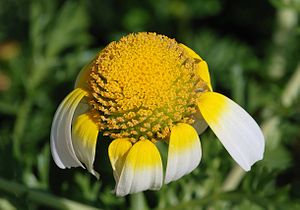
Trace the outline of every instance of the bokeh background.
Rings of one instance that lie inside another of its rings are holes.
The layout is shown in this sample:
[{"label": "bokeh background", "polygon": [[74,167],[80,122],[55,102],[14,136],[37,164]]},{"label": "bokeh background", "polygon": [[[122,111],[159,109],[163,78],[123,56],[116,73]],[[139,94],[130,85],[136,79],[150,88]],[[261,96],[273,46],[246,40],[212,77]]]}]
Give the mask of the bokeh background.
[{"label": "bokeh background", "polygon": [[[83,1],[67,0],[0,0],[0,210],[25,209],[36,210],[59,209],[82,210],[95,209],[126,209],[135,210],[154,209],[158,210],[177,209],[194,210],[236,209],[252,210],[275,209],[300,209],[300,38],[300,29],[299,24],[300,0],[239,1],[235,0],[126,0],[93,0]],[[107,155],[107,143],[101,139],[98,147],[96,165],[102,176],[98,181],[86,171],[78,168],[66,170],[59,169],[52,160],[49,148],[49,136],[52,119],[57,106],[72,88],[77,74],[80,70],[95,54],[111,41],[116,40],[130,32],[151,31],[166,35],[188,45],[203,57],[209,64],[214,89],[237,101],[252,115],[261,126],[267,141],[264,159],[253,166],[250,172],[244,173],[234,162],[209,128],[201,137],[203,150],[203,156],[200,166],[192,173],[177,181],[165,186],[159,191],[150,191],[120,198],[113,195],[114,182]]]}]

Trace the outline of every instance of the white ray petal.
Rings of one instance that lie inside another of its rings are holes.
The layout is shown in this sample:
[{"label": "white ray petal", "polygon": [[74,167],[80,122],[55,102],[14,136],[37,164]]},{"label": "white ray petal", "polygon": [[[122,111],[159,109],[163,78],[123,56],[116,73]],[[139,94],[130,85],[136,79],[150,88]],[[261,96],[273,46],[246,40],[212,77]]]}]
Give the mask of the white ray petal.
[{"label": "white ray petal", "polygon": [[252,165],[257,161],[263,158],[265,143],[264,137],[260,128],[252,117],[242,108],[237,104],[228,98],[218,93],[208,92],[200,95],[198,106],[203,117],[232,157],[245,171],[249,171]]},{"label": "white ray petal", "polygon": [[51,132],[51,150],[53,158],[58,167],[63,168],[77,167],[80,166],[84,168],[82,164],[78,159],[75,153],[72,142],[71,133],[71,126],[74,113],[77,106],[83,97],[87,94],[83,89],[77,88],[70,93],[63,101],[59,106],[56,112],[52,123]]},{"label": "white ray petal", "polygon": [[78,116],[74,122],[72,129],[72,139],[75,152],[76,155],[81,162],[84,163],[88,171],[93,174],[96,178],[99,178],[99,174],[95,171],[93,165],[95,157],[97,140],[98,134],[98,130],[99,130],[97,125],[93,120],[89,113],[86,113],[79,116]]},{"label": "white ray petal", "polygon": [[166,172],[165,181],[166,184],[172,181],[178,180],[178,179],[194,170],[199,164],[201,159],[202,154],[200,140],[198,135],[195,129],[191,125],[180,123],[172,128],[169,143],[168,156]]},{"label": "white ray petal", "polygon": [[121,174],[125,161],[129,151],[132,146],[132,144],[130,140],[126,138],[120,138],[113,140],[110,144],[108,150],[110,161],[112,167],[115,180],[117,185],[119,181],[119,178]]},{"label": "white ray petal", "polygon": [[140,140],[132,146],[126,158],[125,163],[122,170],[119,181],[116,187],[116,194],[119,196],[124,196],[128,194],[135,193],[150,189],[157,190],[161,188],[163,179],[162,161],[158,150],[154,144],[148,140]]}]

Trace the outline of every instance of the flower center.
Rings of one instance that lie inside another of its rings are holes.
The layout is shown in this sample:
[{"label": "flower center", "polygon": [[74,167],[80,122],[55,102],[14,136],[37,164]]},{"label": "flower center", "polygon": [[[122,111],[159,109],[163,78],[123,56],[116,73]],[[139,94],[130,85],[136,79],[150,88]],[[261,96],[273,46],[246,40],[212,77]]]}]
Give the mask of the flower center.
[{"label": "flower center", "polygon": [[95,60],[91,68],[89,83],[91,91],[91,97],[89,102],[97,116],[95,116],[104,134],[116,138],[131,138],[136,140],[147,139],[154,141],[164,139],[169,135],[171,127],[180,122],[189,123],[193,123],[192,115],[196,112],[196,100],[199,92],[195,90],[202,89],[206,85],[204,81],[195,74],[195,69],[198,65],[196,61],[186,53],[184,49],[174,40],[162,35],[158,35],[154,33],[140,33],[128,35],[117,42],[113,42],[103,49]]}]

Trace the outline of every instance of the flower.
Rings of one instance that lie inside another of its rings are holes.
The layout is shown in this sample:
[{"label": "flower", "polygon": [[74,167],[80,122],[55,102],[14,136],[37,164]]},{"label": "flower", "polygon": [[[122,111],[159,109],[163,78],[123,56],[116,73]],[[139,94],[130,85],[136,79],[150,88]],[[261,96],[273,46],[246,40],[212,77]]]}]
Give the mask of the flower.
[{"label": "flower", "polygon": [[[199,165],[202,153],[199,135],[209,126],[213,131],[235,161],[246,171],[250,170],[251,166],[263,157],[265,140],[259,127],[249,114],[238,105],[227,97],[213,91],[206,62],[187,46],[180,44],[166,36],[143,32],[126,36],[117,42],[112,42],[99,53],[79,74],[75,84],[75,88],[63,101],[59,106],[54,117],[51,130],[51,149],[53,158],[58,167],[67,168],[81,166],[97,177],[99,176],[93,167],[97,142],[99,133],[112,139],[108,149],[108,153],[116,183],[115,191],[118,196],[122,196],[150,189],[157,190],[165,183],[177,180],[192,171]],[[168,155],[165,176],[163,176],[163,169],[161,157],[156,145],[159,140],[168,144]]]}]

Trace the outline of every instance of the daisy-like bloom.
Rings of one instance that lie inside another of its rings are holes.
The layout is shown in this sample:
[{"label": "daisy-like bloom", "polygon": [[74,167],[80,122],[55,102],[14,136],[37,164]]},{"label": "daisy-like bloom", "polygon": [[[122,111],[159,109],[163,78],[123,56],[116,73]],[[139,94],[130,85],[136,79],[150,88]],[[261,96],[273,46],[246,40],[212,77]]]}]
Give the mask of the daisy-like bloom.
[{"label": "daisy-like bloom", "polygon": [[[264,138],[258,125],[245,110],[227,97],[213,91],[211,84],[207,63],[188,47],[165,36],[152,33],[136,33],[123,37],[120,41],[111,43],[106,47],[80,72],[76,81],[74,90],[68,95],[58,107],[53,120],[51,132],[51,150],[54,161],[60,168],[81,167],[85,168],[98,178],[98,174],[93,167],[97,141],[104,141],[97,135],[108,136],[112,139],[108,149],[108,153],[116,183],[115,191],[118,196],[122,196],[150,189],[157,190],[165,183],[177,180],[195,169],[200,162],[202,154],[199,135],[209,126],[235,161],[247,172],[256,161],[262,159],[264,151]],[[156,146],[157,141],[168,143],[168,155],[164,173],[160,153]]]}]

